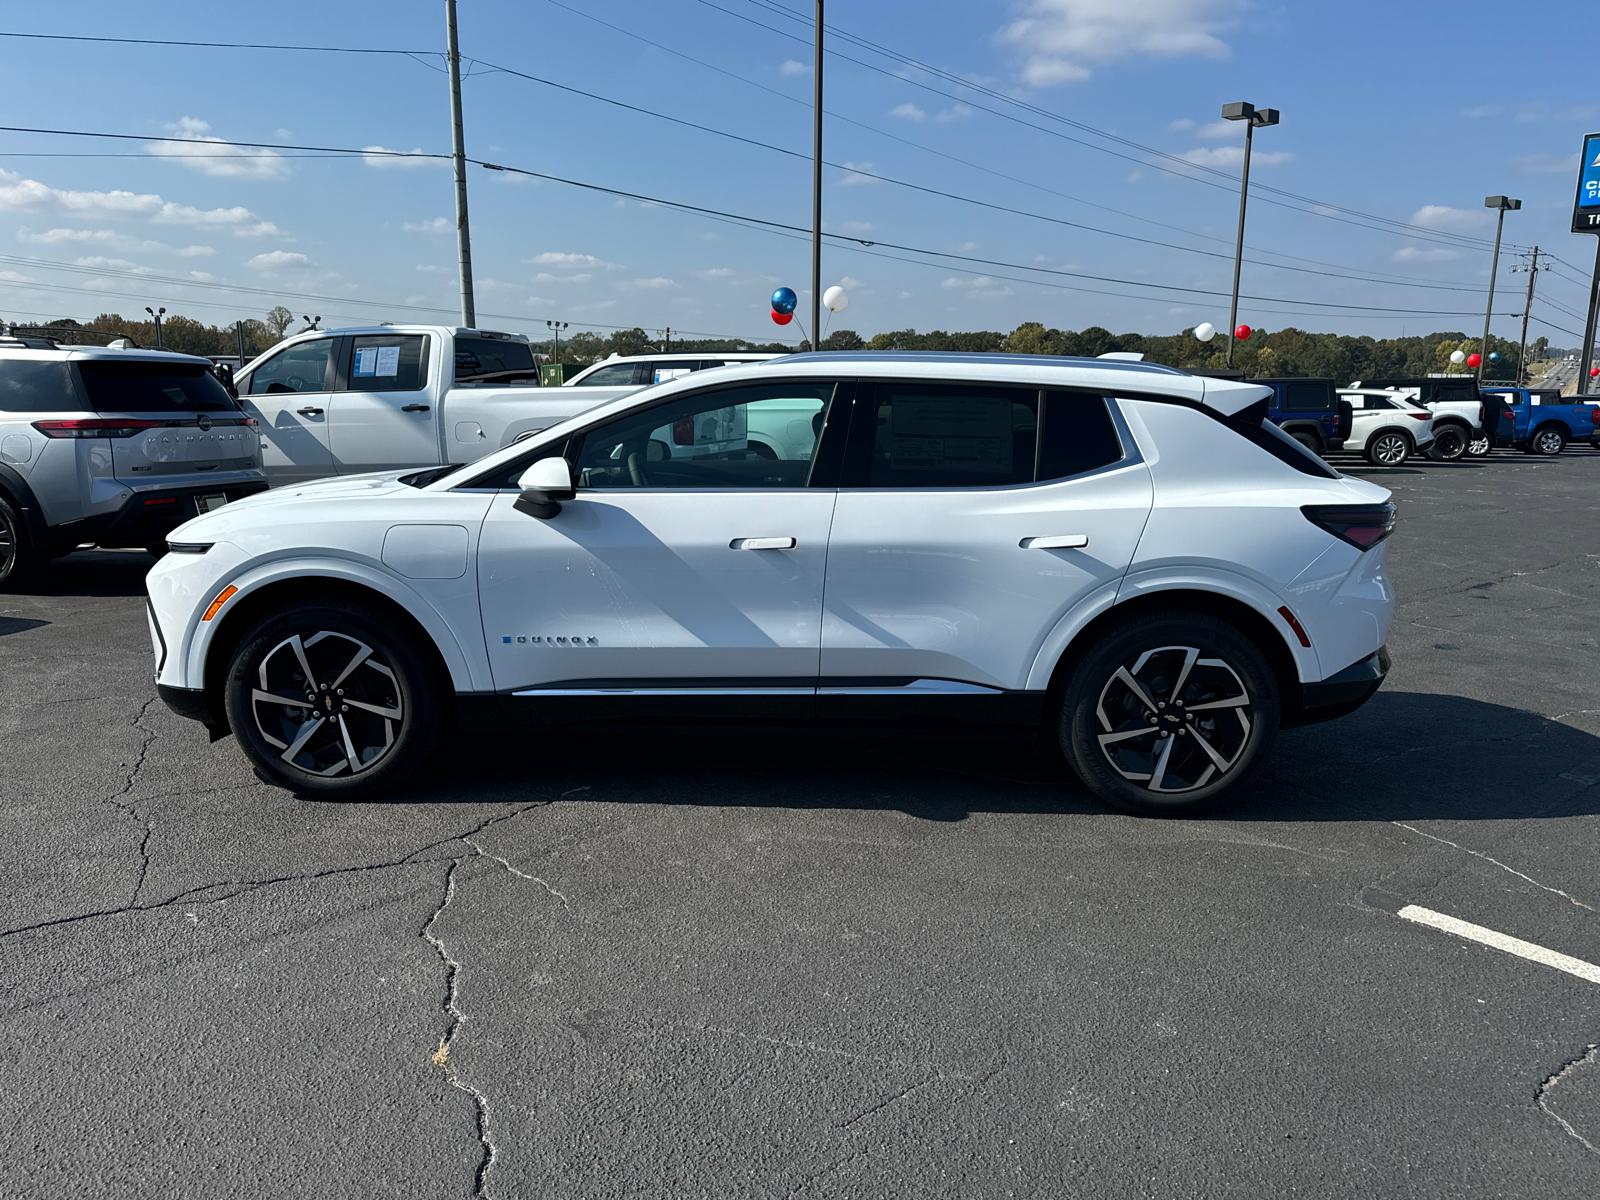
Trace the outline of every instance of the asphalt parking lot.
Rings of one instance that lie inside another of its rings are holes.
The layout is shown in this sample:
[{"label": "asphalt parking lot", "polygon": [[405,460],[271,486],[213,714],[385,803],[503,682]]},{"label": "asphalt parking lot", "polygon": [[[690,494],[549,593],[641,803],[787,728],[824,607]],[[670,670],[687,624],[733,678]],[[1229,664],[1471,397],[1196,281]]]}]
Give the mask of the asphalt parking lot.
[{"label": "asphalt parking lot", "polygon": [[1031,742],[709,733],[460,740],[409,792],[372,804],[305,803],[255,780],[231,739],[215,744],[154,700],[138,552],[90,552],[61,561],[44,594],[0,596],[0,1187],[10,1197],[496,1196],[1591,1197],[1600,1194],[1600,984],[1397,916],[1409,904],[1600,964],[1600,453],[1572,449],[1560,457],[1342,468],[1395,489],[1402,513],[1390,560],[1400,593],[1390,681],[1365,709],[1336,723],[1285,733],[1263,783],[1246,803],[1210,820],[1154,821],[1108,812]]}]

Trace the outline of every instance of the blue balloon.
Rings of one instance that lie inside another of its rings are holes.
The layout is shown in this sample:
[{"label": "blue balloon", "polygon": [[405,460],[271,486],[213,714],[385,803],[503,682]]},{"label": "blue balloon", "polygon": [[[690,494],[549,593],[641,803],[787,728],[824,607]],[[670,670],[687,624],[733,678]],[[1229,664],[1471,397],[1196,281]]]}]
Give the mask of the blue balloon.
[{"label": "blue balloon", "polygon": [[1501,361],[1501,356],[1499,352],[1491,352],[1488,357],[1489,361],[1492,363],[1497,363]]},{"label": "blue balloon", "polygon": [[798,297],[792,289],[787,287],[779,287],[772,295],[771,302],[772,310],[785,315],[793,313],[797,305]]}]

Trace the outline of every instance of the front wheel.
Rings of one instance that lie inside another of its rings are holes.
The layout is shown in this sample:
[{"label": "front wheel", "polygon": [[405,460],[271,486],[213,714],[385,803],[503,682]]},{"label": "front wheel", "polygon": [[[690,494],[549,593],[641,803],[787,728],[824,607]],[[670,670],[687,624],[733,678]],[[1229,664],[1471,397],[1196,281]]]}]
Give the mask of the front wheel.
[{"label": "front wheel", "polygon": [[1410,457],[1412,447],[1409,439],[1405,434],[1395,431],[1388,431],[1377,434],[1367,442],[1364,453],[1368,462],[1375,466],[1400,466]]},{"label": "front wheel", "polygon": [[0,593],[23,590],[35,583],[48,560],[35,549],[21,513],[5,496],[0,495]]},{"label": "front wheel", "polygon": [[1148,815],[1191,815],[1211,808],[1246,785],[1265,763],[1277,735],[1280,713],[1277,683],[1261,650],[1235,627],[1206,613],[1175,611],[1136,617],[1106,633],[1078,664],[1062,693],[1055,721],[1061,748],[1079,778],[1102,799],[1125,812]]},{"label": "front wheel", "polygon": [[1547,427],[1536,432],[1530,442],[1529,448],[1532,453],[1540,456],[1553,457],[1562,453],[1568,441],[1566,434],[1560,429],[1555,427]]},{"label": "front wheel", "polygon": [[1445,462],[1453,462],[1459,460],[1467,451],[1470,439],[1467,431],[1454,424],[1436,427],[1434,441],[1429,450],[1429,457],[1436,461]]},{"label": "front wheel", "polygon": [[443,672],[419,640],[389,616],[364,605],[312,600],[288,604],[260,621],[241,641],[229,666],[224,697],[229,723],[261,777],[295,792],[327,799],[353,799],[387,790],[419,769],[434,751],[446,714]]},{"label": "front wheel", "polygon": [[1470,438],[1466,448],[1466,457],[1479,458],[1488,456],[1492,448],[1492,442],[1488,435],[1480,433]]}]

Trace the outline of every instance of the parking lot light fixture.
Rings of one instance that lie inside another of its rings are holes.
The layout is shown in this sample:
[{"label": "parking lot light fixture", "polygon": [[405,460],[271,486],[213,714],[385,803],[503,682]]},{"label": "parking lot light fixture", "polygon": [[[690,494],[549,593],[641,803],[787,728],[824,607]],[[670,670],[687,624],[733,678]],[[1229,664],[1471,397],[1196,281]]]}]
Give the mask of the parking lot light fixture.
[{"label": "parking lot light fixture", "polygon": [[1494,245],[1483,335],[1480,343],[1479,360],[1477,375],[1480,385],[1488,353],[1487,344],[1491,320],[1504,216],[1507,211],[1520,210],[1522,201],[1502,195],[1485,197],[1484,206],[1497,210],[1496,236]]},{"label": "parking lot light fixture", "polygon": [[[1244,121],[1246,125],[1246,137],[1243,161],[1237,238],[1230,311],[1229,330],[1238,329],[1238,302],[1242,261],[1242,252],[1254,127],[1279,124],[1279,110],[1268,108],[1259,110],[1247,102],[1234,102],[1222,106],[1221,115],[1226,120]],[[1236,337],[1229,336],[1226,354],[1226,365],[1232,368]]]}]

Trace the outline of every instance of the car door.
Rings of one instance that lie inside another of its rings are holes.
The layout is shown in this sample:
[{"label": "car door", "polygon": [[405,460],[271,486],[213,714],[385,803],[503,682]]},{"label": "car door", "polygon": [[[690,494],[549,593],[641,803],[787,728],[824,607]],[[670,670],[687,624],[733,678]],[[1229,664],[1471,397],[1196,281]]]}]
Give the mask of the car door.
[{"label": "car door", "polygon": [[327,413],[331,402],[339,337],[324,337],[292,343],[254,364],[241,388],[241,404],[257,419],[262,440],[263,469],[271,486],[298,483],[336,473],[328,437]]},{"label": "car door", "polygon": [[1023,688],[1045,638],[1076,604],[1097,592],[1112,594],[1131,560],[1152,504],[1151,478],[1117,408],[1103,396],[1083,392],[908,381],[858,387],[847,458],[830,538],[823,624],[818,715],[859,716],[882,711],[884,697],[900,696],[914,712],[924,699],[985,697]]},{"label": "car door", "polygon": [[434,465],[441,462],[440,415],[433,400],[444,388],[429,389],[431,362],[445,360],[448,356],[430,353],[429,334],[352,335],[342,349],[338,387],[332,399],[328,424],[331,453],[340,475]]},{"label": "car door", "polygon": [[836,489],[811,458],[777,462],[753,451],[747,432],[768,407],[806,406],[821,415],[832,402],[835,384],[806,381],[716,388],[677,395],[576,436],[566,454],[574,469],[577,495],[548,520],[519,511],[511,474],[502,479],[483,528],[479,560],[481,608],[495,686],[514,708],[609,713],[665,704],[670,714],[698,700],[698,715],[810,715],[818,670],[824,567]]},{"label": "car door", "polygon": [[1368,393],[1351,396],[1354,402],[1352,448],[1364,448],[1370,436],[1379,428],[1394,423],[1392,417],[1396,406],[1389,399]]}]

